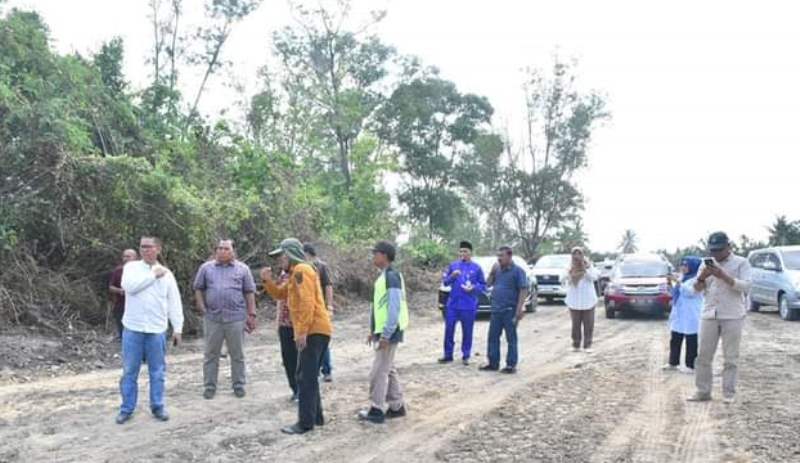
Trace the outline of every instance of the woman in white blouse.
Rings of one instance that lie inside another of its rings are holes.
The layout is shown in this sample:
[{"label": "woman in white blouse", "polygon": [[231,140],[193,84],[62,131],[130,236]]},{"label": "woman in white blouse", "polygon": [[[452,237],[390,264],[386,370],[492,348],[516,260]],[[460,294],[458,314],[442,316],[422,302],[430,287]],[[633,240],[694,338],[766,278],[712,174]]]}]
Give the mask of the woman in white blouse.
[{"label": "woman in white blouse", "polygon": [[570,311],[572,323],[572,332],[573,350],[577,352],[581,346],[582,340],[585,353],[591,353],[595,313],[595,307],[597,303],[597,296],[594,283],[597,278],[597,274],[592,264],[587,259],[582,248],[576,247],[571,250],[572,258],[571,265],[564,278],[567,282],[566,298],[565,302]]}]

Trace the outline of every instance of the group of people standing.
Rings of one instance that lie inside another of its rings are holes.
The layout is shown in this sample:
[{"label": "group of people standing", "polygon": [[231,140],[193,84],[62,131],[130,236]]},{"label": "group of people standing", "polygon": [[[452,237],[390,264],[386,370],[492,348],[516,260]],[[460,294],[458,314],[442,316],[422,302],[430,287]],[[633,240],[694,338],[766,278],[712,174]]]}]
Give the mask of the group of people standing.
[{"label": "group of people standing", "polygon": [[[302,434],[325,424],[319,385],[320,373],[326,381],[333,381],[329,347],[332,334],[333,286],[328,266],[317,258],[314,247],[289,237],[269,255],[278,259],[282,275],[273,280],[271,267],[260,271],[264,291],[278,302],[277,326],[281,343],[281,354],[293,400],[298,403],[298,420],[281,430],[289,434]],[[171,343],[175,346],[180,344],[184,320],[180,294],[174,275],[158,261],[163,243],[156,237],[142,237],[139,248],[141,260],[135,251],[127,250],[123,253],[123,264],[114,271],[109,285],[122,344],[123,370],[120,386],[122,402],[116,422],[123,425],[132,418],[137,402],[139,371],[143,362],[147,364],[150,380],[150,405],[152,416],[161,421],[170,420],[164,402],[165,366],[168,327],[172,327]],[[193,283],[197,311],[203,315],[205,349],[203,365],[203,398],[210,400],[216,395],[219,360],[223,344],[227,346],[230,361],[233,394],[240,399],[246,395],[247,374],[244,351],[245,335],[256,330],[256,285],[249,267],[237,260],[233,240],[224,239],[218,242],[212,259],[200,266]],[[392,267],[396,250],[390,242],[380,241],[372,250],[374,264],[381,272],[375,283],[369,341],[375,348],[375,357],[370,375],[370,406],[359,414],[360,418],[374,422],[406,416],[406,412],[402,389],[394,362],[395,353],[408,325],[408,310],[403,276]]]},{"label": "group of people standing", "polygon": [[[664,369],[694,374],[697,391],[688,401],[710,401],[713,380],[712,365],[717,348],[721,341],[724,359],[722,377],[723,402],[731,404],[735,399],[739,350],[751,285],[751,268],[747,259],[733,254],[731,241],[724,232],[715,232],[707,240],[709,257],[686,256],[682,258],[679,277],[668,277],[672,295],[672,309],[668,320],[671,333],[668,362]],[[439,363],[454,362],[454,335],[456,326],[460,323],[462,335],[461,351],[463,364],[468,366],[471,355],[474,322],[478,311],[479,295],[491,286],[491,311],[487,347],[488,363],[479,369],[486,371],[499,371],[500,349],[500,335],[504,331],[508,345],[505,373],[515,373],[518,360],[517,325],[524,314],[524,304],[528,289],[525,271],[513,263],[511,248],[500,248],[497,261],[486,280],[480,266],[472,261],[472,245],[464,240],[459,247],[459,258],[444,271],[442,282],[450,290],[445,312],[444,354]],[[576,352],[592,353],[596,307],[598,299],[594,283],[598,277],[597,272],[581,247],[571,249],[571,263],[562,280],[567,282],[565,304],[570,312],[572,348]],[[684,365],[679,364],[684,341],[686,345]]]}]

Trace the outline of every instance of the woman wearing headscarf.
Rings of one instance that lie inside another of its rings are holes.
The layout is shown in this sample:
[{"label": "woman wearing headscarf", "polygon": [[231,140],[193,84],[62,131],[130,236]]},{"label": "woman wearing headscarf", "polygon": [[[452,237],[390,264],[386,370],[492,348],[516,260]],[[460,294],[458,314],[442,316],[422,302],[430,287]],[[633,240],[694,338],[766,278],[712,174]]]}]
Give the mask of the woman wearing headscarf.
[{"label": "woman wearing headscarf", "polygon": [[694,365],[697,355],[699,320],[703,304],[703,295],[694,290],[694,285],[701,262],[700,258],[693,256],[687,256],[682,259],[680,268],[681,274],[680,282],[676,281],[672,289],[672,308],[669,319],[671,332],[670,351],[669,363],[663,368],[670,370],[679,368],[681,348],[684,338],[686,341],[685,366],[680,370],[689,373],[694,372]]},{"label": "woman wearing headscarf", "polygon": [[565,277],[567,284],[565,302],[570,312],[572,323],[572,332],[573,350],[578,352],[582,341],[585,353],[591,353],[595,313],[595,307],[597,303],[597,297],[594,282],[597,278],[597,273],[592,264],[587,259],[582,248],[576,247],[571,250],[572,257],[570,267]]}]

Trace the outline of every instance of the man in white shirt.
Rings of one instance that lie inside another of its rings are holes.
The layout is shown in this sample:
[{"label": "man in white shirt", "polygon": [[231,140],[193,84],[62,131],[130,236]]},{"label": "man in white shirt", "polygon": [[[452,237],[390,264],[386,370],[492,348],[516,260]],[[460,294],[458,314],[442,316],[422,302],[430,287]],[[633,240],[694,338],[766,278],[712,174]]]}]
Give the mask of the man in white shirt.
[{"label": "man in white shirt", "polygon": [[713,382],[712,365],[717,346],[721,339],[724,360],[723,365],[723,401],[728,404],[734,402],[740,342],[747,308],[748,295],[752,284],[751,277],[751,267],[747,259],[733,254],[728,236],[722,232],[716,232],[709,237],[708,247],[711,258],[704,259],[694,286],[695,291],[704,293],[704,304],[701,319],[698,356],[696,360],[696,383],[697,391],[688,401],[711,401],[711,391]]},{"label": "man in white shirt", "polygon": [[122,424],[130,420],[136,408],[138,391],[137,381],[143,357],[147,362],[150,381],[150,406],[153,416],[160,421],[167,421],[169,417],[164,406],[166,337],[168,322],[172,324],[173,330],[172,344],[176,346],[180,343],[183,323],[183,312],[181,298],[174,275],[165,267],[159,264],[157,259],[161,251],[161,241],[155,237],[142,237],[140,243],[141,260],[127,263],[124,267],[121,284],[126,296],[124,316],[122,322],[124,327],[122,340],[123,373],[120,383],[122,402],[116,422]]}]

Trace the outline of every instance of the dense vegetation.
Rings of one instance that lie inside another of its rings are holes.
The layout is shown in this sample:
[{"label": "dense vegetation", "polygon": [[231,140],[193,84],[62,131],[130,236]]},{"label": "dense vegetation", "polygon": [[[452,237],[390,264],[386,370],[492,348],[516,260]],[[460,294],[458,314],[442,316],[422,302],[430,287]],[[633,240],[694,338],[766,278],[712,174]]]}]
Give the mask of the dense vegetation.
[{"label": "dense vegetation", "polygon": [[[366,24],[354,24],[347,1],[333,9],[294,7],[299,22],[274,34],[271,45],[278,67],[261,69],[262,89],[250,98],[245,120],[209,119],[198,113],[209,84],[226,64],[224,44],[236,24],[260,5],[254,0],[209,0],[204,25],[195,32],[181,30],[182,1],[152,0],[153,50],[148,62],[152,80],[143,88],[133,88],[123,73],[124,42],[112,37],[91,56],[57,54],[51,47],[48,29],[38,14],[14,9],[0,13],[0,319],[20,323],[100,322],[105,318],[104,279],[122,249],[136,245],[139,235],[156,234],[165,241],[164,257],[186,291],[197,264],[206,259],[215,239],[226,235],[237,240],[240,258],[253,266],[263,264],[264,251],[287,235],[328,244],[362,264],[366,244],[378,238],[395,239],[401,231],[410,237],[404,256],[421,265],[439,265],[459,238],[470,236],[483,251],[501,243],[514,243],[529,259],[546,250],[565,248],[584,237],[580,219],[583,197],[571,178],[586,165],[592,130],[607,114],[599,95],[578,91],[570,65],[556,61],[550,73],[531,69],[524,84],[529,137],[517,146],[499,134],[492,124],[493,107],[485,97],[466,93],[414,57],[404,56],[374,35],[384,13],[374,13]],[[201,70],[202,81],[196,92],[183,96],[178,89],[182,71],[190,67]],[[387,190],[388,178],[396,179],[397,189]]]}]

